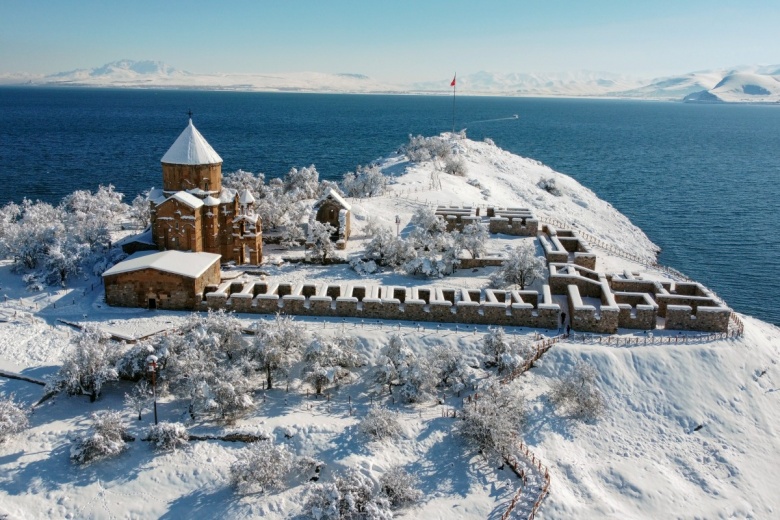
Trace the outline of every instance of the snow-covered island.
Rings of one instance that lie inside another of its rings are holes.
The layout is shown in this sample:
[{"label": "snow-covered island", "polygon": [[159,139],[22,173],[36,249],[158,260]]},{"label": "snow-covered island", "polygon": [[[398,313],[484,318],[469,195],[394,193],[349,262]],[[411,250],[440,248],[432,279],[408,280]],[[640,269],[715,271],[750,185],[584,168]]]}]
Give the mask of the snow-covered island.
[{"label": "snow-covered island", "polygon": [[[399,152],[348,175],[340,185],[319,181],[315,167],[295,169],[281,179],[267,181],[246,171],[226,174],[222,183],[232,197],[201,195],[263,223],[262,265],[253,265],[251,253],[221,267],[219,284],[201,295],[197,312],[108,306],[101,275],[126,261],[121,245],[144,243],[137,233],[150,222],[149,203],[200,206],[198,197],[152,192],[128,205],[110,188],[72,194],[58,207],[32,203],[3,207],[0,218],[0,391],[0,518],[137,518],[391,518],[772,518],[780,508],[773,480],[779,462],[778,328],[747,316],[727,313],[725,330],[707,331],[671,328],[669,306],[695,317],[704,308],[728,305],[681,274],[655,264],[656,246],[629,220],[577,182],[537,162],[456,134],[413,139]],[[339,304],[395,304],[400,287],[411,310],[416,295],[426,319],[384,319],[338,312]],[[552,326],[521,326],[509,320],[534,290],[538,296],[531,314],[557,308]],[[651,326],[592,332],[616,305],[626,325],[655,310]],[[329,229],[309,214],[329,196],[350,212]],[[275,302],[281,315],[232,312],[241,300]],[[481,306],[471,322],[443,319],[435,308],[475,307]],[[326,298],[333,313],[285,313],[285,307],[307,309]],[[627,286],[660,288],[651,298],[620,296]],[[658,308],[664,292],[689,302]],[[196,272],[167,259],[162,270]],[[595,322],[576,321],[586,307]],[[601,298],[587,292],[599,283]],[[500,323],[478,322],[489,314]]]}]

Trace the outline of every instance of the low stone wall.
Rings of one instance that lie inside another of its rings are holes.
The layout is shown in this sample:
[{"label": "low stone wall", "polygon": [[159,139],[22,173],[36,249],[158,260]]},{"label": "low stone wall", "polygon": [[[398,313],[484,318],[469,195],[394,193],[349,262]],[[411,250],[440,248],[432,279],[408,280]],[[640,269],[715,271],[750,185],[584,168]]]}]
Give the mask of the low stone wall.
[{"label": "low stone wall", "polygon": [[239,287],[234,282],[223,284],[206,294],[198,309],[223,309],[246,313],[271,314],[278,313],[296,315],[342,317],[391,320],[514,326],[555,329],[559,326],[560,305],[552,302],[551,292],[546,286],[541,296],[535,291],[522,291],[450,289],[427,287],[378,286],[362,284],[327,285],[299,284],[295,285],[279,283],[247,282]]},{"label": "low stone wall", "polygon": [[618,318],[618,326],[621,328],[651,330],[656,328],[658,311],[658,306],[649,293],[612,292],[620,310]]},{"label": "low stone wall", "polygon": [[695,309],[687,305],[668,305],[666,311],[666,329],[681,330],[692,330],[712,332],[728,332],[729,317],[731,312],[730,309],[723,307],[716,307],[700,306]]},{"label": "low stone wall", "polygon": [[468,269],[485,267],[490,266],[501,266],[505,259],[502,257],[484,257],[480,258],[460,258],[459,260],[458,269]]},{"label": "low stone wall", "polygon": [[580,295],[577,285],[569,285],[568,288],[569,309],[572,329],[578,331],[613,334],[617,332],[620,309],[612,298],[611,291],[602,295],[601,305],[599,309],[592,305],[584,304]]},{"label": "low stone wall", "polygon": [[579,236],[577,232],[572,230],[558,230],[550,225],[544,225],[540,239],[543,250],[548,263],[567,263],[570,259],[570,254],[573,258],[573,263],[591,270],[596,270],[596,255],[592,250],[589,244]]}]

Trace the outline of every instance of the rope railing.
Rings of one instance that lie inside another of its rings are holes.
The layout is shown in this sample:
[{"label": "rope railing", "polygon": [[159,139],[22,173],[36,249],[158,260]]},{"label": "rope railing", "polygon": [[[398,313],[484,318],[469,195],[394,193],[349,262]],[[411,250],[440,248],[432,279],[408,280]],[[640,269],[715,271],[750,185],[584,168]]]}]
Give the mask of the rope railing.
[{"label": "rope railing", "polygon": [[[549,493],[550,483],[550,477],[548,468],[541,463],[541,462],[521,440],[516,439],[515,441],[518,452],[522,454],[530,462],[532,467],[536,469],[542,477],[543,481],[539,494],[536,497],[529,513],[528,520],[533,520],[541,507],[543,501]],[[506,462],[515,473],[521,480],[522,485],[515,493],[507,509],[501,516],[501,520],[508,520],[516,508],[528,486],[528,474],[519,462],[515,455],[511,454],[505,457]]]},{"label": "rope railing", "polygon": [[654,336],[651,332],[642,337],[628,337],[615,335],[605,336],[600,336],[589,333],[582,333],[572,332],[568,339],[573,342],[577,342],[585,344],[600,344],[612,346],[651,345],[678,344],[689,344],[702,343],[727,339],[734,339],[740,337],[744,332],[737,327],[727,332],[716,332],[699,334],[695,336],[679,334],[672,336]]}]

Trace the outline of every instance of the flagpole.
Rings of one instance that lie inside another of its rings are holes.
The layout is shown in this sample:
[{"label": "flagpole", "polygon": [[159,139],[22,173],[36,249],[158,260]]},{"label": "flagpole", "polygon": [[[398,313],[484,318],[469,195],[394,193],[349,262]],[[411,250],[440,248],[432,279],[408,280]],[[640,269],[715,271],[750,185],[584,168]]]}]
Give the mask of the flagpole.
[{"label": "flagpole", "polygon": [[452,132],[454,135],[455,131],[455,108],[456,86],[456,72],[452,82],[453,90],[453,96],[452,117]]}]

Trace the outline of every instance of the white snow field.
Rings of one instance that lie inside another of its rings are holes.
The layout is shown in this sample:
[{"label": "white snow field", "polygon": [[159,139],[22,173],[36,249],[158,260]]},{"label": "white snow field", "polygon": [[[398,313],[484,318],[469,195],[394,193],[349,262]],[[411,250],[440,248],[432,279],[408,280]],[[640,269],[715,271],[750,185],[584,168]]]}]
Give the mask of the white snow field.
[{"label": "white snow field", "polygon": [[[525,396],[528,419],[519,436],[550,471],[551,486],[537,519],[776,518],[780,515],[780,497],[776,485],[780,463],[780,371],[777,364],[780,329],[743,315],[744,336],[709,342],[696,333],[685,333],[680,343],[621,346],[600,344],[592,340],[558,342],[529,371],[513,382]],[[34,408],[30,429],[0,444],[0,519],[57,518],[301,518],[309,482],[292,477],[279,492],[238,495],[229,484],[229,470],[244,444],[213,440],[194,441],[174,452],[158,454],[142,439],[153,419],[147,410],[141,422],[122,403],[131,383],[108,383],[100,399],[91,404],[88,397],[58,395]],[[191,434],[218,434],[227,430],[264,432],[299,455],[313,456],[325,462],[320,483],[351,466],[376,482],[390,467],[401,465],[421,478],[422,503],[395,512],[401,518],[500,519],[521,482],[512,471],[470,449],[453,430],[457,420],[443,415],[461,407],[463,396],[449,395],[414,405],[394,404],[387,392],[378,395],[365,367],[354,382],[332,390],[330,400],[312,398],[310,387],[294,376],[287,393],[284,385],[254,394],[257,409],[228,427],[205,419],[190,420],[185,403],[165,394],[159,401],[159,419],[185,422]],[[390,195],[368,199],[348,199],[354,210],[353,236],[346,254],[358,254],[365,240],[362,230],[370,214],[393,225],[397,213],[404,229],[414,209],[423,203],[482,203],[531,208],[538,216],[556,218],[621,249],[652,261],[655,245],[626,218],[575,181],[535,161],[506,153],[493,145],[450,136],[468,167],[466,178],[440,174],[441,190],[430,190],[431,162],[412,166],[399,156],[382,161],[385,172],[393,178]],[[0,265],[0,370],[38,379],[55,372],[74,330],[58,321],[93,322],[110,332],[130,339],[170,329],[187,319],[190,313],[106,307],[97,279],[77,281],[67,288],[30,294],[5,262]],[[295,318],[314,334],[359,337],[359,349],[372,362],[392,332],[401,335],[419,354],[443,343],[463,350],[476,364],[485,327],[474,327],[332,319]],[[585,423],[558,414],[546,396],[551,382],[582,359],[598,370],[598,386],[607,399],[606,414],[597,422]],[[120,456],[79,468],[68,459],[73,437],[87,428],[91,411],[121,410],[136,438]],[[284,252],[267,250],[267,276],[277,279],[341,283],[360,278],[346,266],[300,266],[280,261]],[[404,435],[399,439],[370,443],[355,427],[372,404],[380,402],[402,414]],[[393,273],[375,274],[369,277],[382,283],[482,287],[491,270],[483,268],[432,281]],[[0,390],[29,405],[42,397],[41,385],[0,376]],[[628,261],[597,248],[599,269],[618,273],[626,269],[652,276],[665,276],[649,266]],[[556,331],[511,327],[507,334],[520,337],[553,336]],[[499,237],[488,248],[495,252],[529,238]],[[562,194],[557,197],[537,187],[538,180],[554,178]],[[533,499],[522,499],[512,518],[527,518]],[[620,330],[622,338],[645,338],[642,331]],[[238,315],[246,325],[269,316]],[[530,488],[538,489],[539,474],[530,468]],[[658,330],[655,336],[678,336],[678,332]],[[481,188],[467,183],[476,178]]]}]

